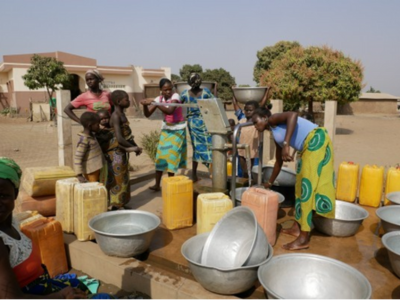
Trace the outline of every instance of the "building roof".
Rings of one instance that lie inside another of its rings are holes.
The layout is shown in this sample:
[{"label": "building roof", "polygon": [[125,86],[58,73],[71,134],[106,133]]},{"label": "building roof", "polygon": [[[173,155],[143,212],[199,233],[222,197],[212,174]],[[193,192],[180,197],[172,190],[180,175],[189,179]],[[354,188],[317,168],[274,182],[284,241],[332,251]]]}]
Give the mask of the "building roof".
[{"label": "building roof", "polygon": [[385,93],[362,93],[359,98],[359,99],[368,100],[400,100],[400,97],[396,97],[392,95]]}]

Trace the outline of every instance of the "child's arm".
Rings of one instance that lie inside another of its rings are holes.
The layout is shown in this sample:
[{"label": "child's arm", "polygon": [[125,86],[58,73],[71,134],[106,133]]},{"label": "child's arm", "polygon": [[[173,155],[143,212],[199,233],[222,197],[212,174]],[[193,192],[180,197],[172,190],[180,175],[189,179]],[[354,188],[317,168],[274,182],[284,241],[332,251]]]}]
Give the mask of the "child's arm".
[{"label": "child's arm", "polygon": [[266,102],[268,98],[268,95],[270,91],[270,89],[268,86],[263,97],[259,105],[260,107],[264,107]]},{"label": "child's arm", "polygon": [[[233,93],[232,98],[233,96],[232,100],[235,112],[239,110],[241,110],[240,106],[239,106],[235,97]],[[232,89],[236,87],[237,86],[232,86]]]},{"label": "child's arm", "polygon": [[157,108],[157,106],[151,105],[151,102],[155,101],[153,100],[155,99],[144,99],[140,101],[140,105],[141,103],[143,106],[143,110],[144,114],[147,118],[151,116]]},{"label": "child's arm", "polygon": [[83,175],[83,159],[88,151],[89,151],[89,145],[87,141],[85,142],[83,137],[80,137],[80,139],[77,145],[77,146],[74,159],[74,166],[77,177],[80,182],[83,183],[87,182],[87,180]]}]

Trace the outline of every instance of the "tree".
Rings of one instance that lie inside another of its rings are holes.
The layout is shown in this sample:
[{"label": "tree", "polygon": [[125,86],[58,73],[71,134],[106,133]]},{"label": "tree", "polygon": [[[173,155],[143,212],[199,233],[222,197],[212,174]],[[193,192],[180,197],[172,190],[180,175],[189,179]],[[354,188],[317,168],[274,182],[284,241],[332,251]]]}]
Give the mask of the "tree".
[{"label": "tree", "polygon": [[235,78],[231,76],[229,72],[222,68],[218,68],[220,69],[208,69],[203,73],[202,77],[203,81],[214,81],[218,83],[217,87],[218,97],[224,100],[231,100],[233,96],[233,91],[232,93],[231,86],[236,85],[235,80]]},{"label": "tree", "polygon": [[370,93],[381,93],[381,91],[379,90],[375,90],[371,85],[370,88],[368,91],[365,92]]},{"label": "tree", "polygon": [[64,67],[63,62],[58,61],[54,58],[48,57],[43,57],[39,55],[34,54],[31,59],[31,67],[27,70],[27,74],[22,76],[24,83],[28,88],[32,90],[36,90],[40,88],[45,88],[50,99],[55,91],[59,89],[61,85],[62,87],[68,86],[71,80],[71,76]]},{"label": "tree", "polygon": [[187,81],[190,74],[194,72],[197,73],[201,74],[203,73],[203,69],[199,64],[191,65],[185,64],[180,70],[180,76],[182,80],[186,82]]},{"label": "tree", "polygon": [[340,52],[326,46],[322,47],[307,47],[309,48],[297,47],[293,48],[274,60],[270,66],[269,70],[264,72],[260,79],[260,83],[271,87],[272,91],[272,97],[283,100],[287,108],[299,107],[303,104],[308,104],[309,113],[313,111],[312,106],[313,101],[323,102],[327,100],[335,100],[341,104],[358,100],[362,88],[363,72],[363,67],[360,61],[355,61]]},{"label": "tree", "polygon": [[257,52],[257,56],[258,60],[255,64],[253,74],[253,80],[258,83],[262,74],[266,71],[268,71],[273,61],[293,48],[300,47],[299,43],[295,41],[294,42],[286,41],[280,41],[273,46],[269,46],[265,47],[260,51]]},{"label": "tree", "polygon": [[175,74],[171,74],[171,81],[173,82],[177,82],[182,81],[181,77],[180,76]]}]

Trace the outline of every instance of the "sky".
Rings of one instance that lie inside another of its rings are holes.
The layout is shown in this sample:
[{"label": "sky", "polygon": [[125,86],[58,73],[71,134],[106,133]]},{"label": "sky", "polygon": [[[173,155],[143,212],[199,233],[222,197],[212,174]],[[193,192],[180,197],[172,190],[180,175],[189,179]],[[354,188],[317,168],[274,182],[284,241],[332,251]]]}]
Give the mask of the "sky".
[{"label": "sky", "polygon": [[0,61],[3,61],[3,55],[22,54],[61,51],[96,59],[99,66],[124,66],[134,65],[149,68],[171,67],[172,74],[178,74],[181,67],[186,64],[199,64],[205,69],[223,68],[235,78],[237,84],[255,85],[253,78],[253,70],[257,57],[257,52],[282,40],[297,41],[304,47],[328,45],[355,60],[360,60],[364,68],[364,91],[372,88],[400,97],[400,1],[394,0],[202,0],[55,0],[0,0],[1,13],[0,24]]}]

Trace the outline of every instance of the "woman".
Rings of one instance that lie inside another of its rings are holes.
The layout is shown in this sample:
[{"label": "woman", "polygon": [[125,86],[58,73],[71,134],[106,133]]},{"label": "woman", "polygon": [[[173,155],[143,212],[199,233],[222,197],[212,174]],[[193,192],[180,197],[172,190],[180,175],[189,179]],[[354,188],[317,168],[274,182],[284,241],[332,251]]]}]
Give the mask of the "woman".
[{"label": "woman", "polygon": [[272,186],[281,169],[283,162],[293,161],[293,157],[290,154],[290,147],[293,147],[300,154],[300,160],[298,161],[295,191],[296,196],[295,205],[295,221],[292,227],[288,229],[283,229],[282,232],[297,237],[293,242],[283,245],[283,248],[287,250],[294,250],[305,249],[309,247],[310,234],[312,223],[313,212],[325,217],[331,218],[335,218],[335,194],[334,179],[333,150],[332,143],[326,129],[298,116],[296,112],[286,112],[271,115],[270,111],[266,108],[259,108],[253,113],[252,120],[256,129],[260,132],[267,130],[271,131],[276,145],[276,161],[271,176],[265,185],[266,189]]},{"label": "woman", "polygon": [[85,79],[89,90],[84,93],[80,95],[65,107],[64,112],[73,120],[78,123],[80,123],[80,118],[72,111],[82,106],[86,106],[87,110],[91,112],[95,112],[99,110],[107,110],[111,113],[112,102],[110,96],[110,92],[102,90],[100,87],[100,84],[104,79],[100,72],[97,70],[88,70],[85,75]]},{"label": "woman", "polygon": [[[150,187],[151,190],[160,191],[161,178],[164,171],[167,171],[169,177],[173,176],[177,173],[179,168],[186,168],[187,160],[186,124],[182,112],[182,107],[170,106],[159,106],[151,105],[154,99],[147,99],[140,101],[144,109],[144,113],[146,117],[150,117],[157,108],[164,114],[160,139],[158,145],[155,163],[156,171],[156,181],[154,186]],[[161,103],[181,103],[179,94],[173,92],[173,87],[172,82],[168,79],[164,78],[160,80],[159,87],[162,94],[154,100],[154,102]]]},{"label": "woman", "polygon": [[[208,132],[199,108],[197,107],[189,107],[187,110],[187,117],[189,132],[191,139],[193,149],[192,168],[192,178],[194,182],[198,181],[197,172],[198,163],[200,162],[204,164],[208,167],[212,161],[211,144],[211,136]],[[182,103],[192,104],[196,104],[203,99],[215,98],[209,89],[200,87],[202,82],[200,75],[196,73],[191,73],[188,79],[188,83],[191,87],[191,90],[186,90],[181,93],[181,97]]]},{"label": "woman", "polygon": [[0,298],[4,299],[9,298],[46,298],[61,299],[86,298],[88,290],[78,279],[68,281],[68,282],[50,279],[48,274],[41,264],[39,249],[19,230],[19,226],[13,221],[12,214],[19,189],[21,174],[21,168],[11,159],[0,156]]}]

